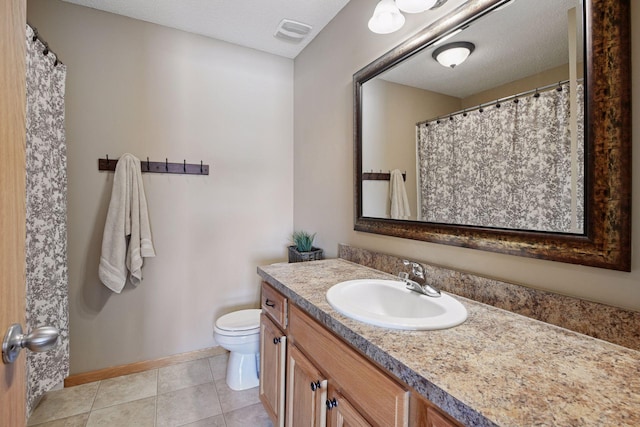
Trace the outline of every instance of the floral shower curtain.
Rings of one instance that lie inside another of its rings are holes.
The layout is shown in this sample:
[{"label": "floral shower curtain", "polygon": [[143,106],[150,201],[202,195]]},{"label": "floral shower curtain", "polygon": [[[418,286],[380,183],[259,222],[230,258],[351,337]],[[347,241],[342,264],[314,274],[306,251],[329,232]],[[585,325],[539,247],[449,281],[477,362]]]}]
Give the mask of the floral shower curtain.
[{"label": "floral shower curtain", "polygon": [[[564,84],[561,91],[552,90],[512,101],[444,119],[419,124],[417,147],[420,220],[431,222],[529,230],[582,233],[584,220],[584,139],[583,120],[584,90],[581,84],[576,91],[577,144],[572,163],[572,149],[570,129],[570,106],[569,85]],[[577,208],[572,210],[572,202]]]},{"label": "floral shower curtain", "polygon": [[66,147],[64,127],[64,100],[66,67],[37,39],[32,28],[27,25],[27,74],[26,78],[27,88],[26,197],[27,201],[26,214],[26,330],[30,331],[40,326],[51,325],[61,331],[57,348],[44,353],[27,352],[27,408],[30,413],[38,400],[44,393],[63,381],[69,370],[67,242],[67,206]]}]

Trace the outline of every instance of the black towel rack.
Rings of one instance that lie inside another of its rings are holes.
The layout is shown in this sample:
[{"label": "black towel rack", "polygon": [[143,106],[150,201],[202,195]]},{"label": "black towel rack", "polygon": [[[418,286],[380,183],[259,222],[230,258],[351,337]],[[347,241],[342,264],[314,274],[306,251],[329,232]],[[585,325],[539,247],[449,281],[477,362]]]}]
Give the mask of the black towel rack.
[{"label": "black towel rack", "polygon": [[[147,160],[141,160],[141,172],[146,173],[158,173],[181,174],[204,175],[209,175],[209,165],[203,164],[202,160],[199,164],[194,164],[186,163],[186,159],[181,163],[170,163],[166,157],[164,162],[152,161],[151,162],[147,156]],[[119,159],[110,159],[107,154],[106,158],[98,158],[98,169],[101,171],[115,171],[116,165]]]},{"label": "black towel rack", "polygon": [[[372,172],[363,172],[362,177],[363,180],[384,180],[389,181],[391,175],[389,171],[385,173],[381,171],[380,172],[376,172],[370,171]],[[402,172],[403,180],[406,181],[406,172],[404,172],[403,174]]]}]

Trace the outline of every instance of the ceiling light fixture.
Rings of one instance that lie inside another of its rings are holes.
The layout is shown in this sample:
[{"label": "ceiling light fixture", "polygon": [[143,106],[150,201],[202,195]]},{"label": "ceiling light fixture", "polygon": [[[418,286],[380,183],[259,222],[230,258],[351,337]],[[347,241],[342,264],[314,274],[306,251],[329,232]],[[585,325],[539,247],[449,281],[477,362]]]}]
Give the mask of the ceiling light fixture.
[{"label": "ceiling light fixture", "polygon": [[380,34],[387,34],[398,30],[404,25],[405,19],[393,0],[381,0],[377,5],[371,18],[368,23],[368,27],[372,32]]},{"label": "ceiling light fixture", "polygon": [[368,23],[368,27],[372,32],[380,34],[386,34],[394,32],[400,29],[405,24],[405,19],[401,12],[410,13],[420,13],[430,9],[436,9],[448,1],[446,0],[380,0],[375,9],[373,14]]},{"label": "ceiling light fixture", "polygon": [[453,42],[439,47],[433,52],[432,56],[437,62],[446,67],[453,68],[459,65],[466,60],[471,53],[475,50],[475,44],[468,42]]},{"label": "ceiling light fixture", "polygon": [[409,13],[420,13],[425,11],[429,9],[435,5],[436,0],[396,0],[396,4],[399,9],[404,12]]}]

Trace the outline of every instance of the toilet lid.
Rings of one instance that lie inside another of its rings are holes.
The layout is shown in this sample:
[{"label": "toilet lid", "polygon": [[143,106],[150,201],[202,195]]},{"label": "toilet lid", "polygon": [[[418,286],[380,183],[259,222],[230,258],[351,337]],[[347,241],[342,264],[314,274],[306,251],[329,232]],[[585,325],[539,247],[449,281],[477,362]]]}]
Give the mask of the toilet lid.
[{"label": "toilet lid", "polygon": [[248,309],[246,310],[241,310],[230,313],[220,317],[216,322],[215,325],[218,329],[229,331],[244,331],[259,328],[260,324],[260,317],[261,309]]}]

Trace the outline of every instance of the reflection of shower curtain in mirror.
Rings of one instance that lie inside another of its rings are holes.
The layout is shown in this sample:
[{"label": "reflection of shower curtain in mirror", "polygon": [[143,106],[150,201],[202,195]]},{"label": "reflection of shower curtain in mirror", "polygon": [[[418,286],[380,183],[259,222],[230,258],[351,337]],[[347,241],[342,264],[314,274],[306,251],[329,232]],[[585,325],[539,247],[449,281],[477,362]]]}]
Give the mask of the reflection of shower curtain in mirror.
[{"label": "reflection of shower curtain in mirror", "polygon": [[[439,121],[419,124],[417,145],[420,219],[431,222],[529,230],[582,233],[584,220],[584,139],[583,116],[584,94],[583,85],[577,85],[576,102],[578,107],[577,120],[576,171],[572,177],[572,148],[570,130],[570,98],[568,84],[562,86],[562,91],[552,90],[540,93],[540,97],[528,96],[503,103],[500,107],[492,106],[485,107],[483,112],[477,110]],[[577,205],[576,214],[572,214],[572,199]]]},{"label": "reflection of shower curtain in mirror", "polygon": [[27,352],[27,374],[28,378],[27,407],[29,413],[37,401],[44,393],[63,381],[69,370],[68,314],[68,293],[66,199],[67,188],[66,165],[66,147],[64,127],[64,99],[66,67],[56,61],[53,53],[43,54],[45,47],[39,40],[33,40],[34,31],[27,25],[27,87],[26,208],[26,330],[30,331],[36,327],[50,325],[59,329],[60,336],[57,348],[43,353]]}]

